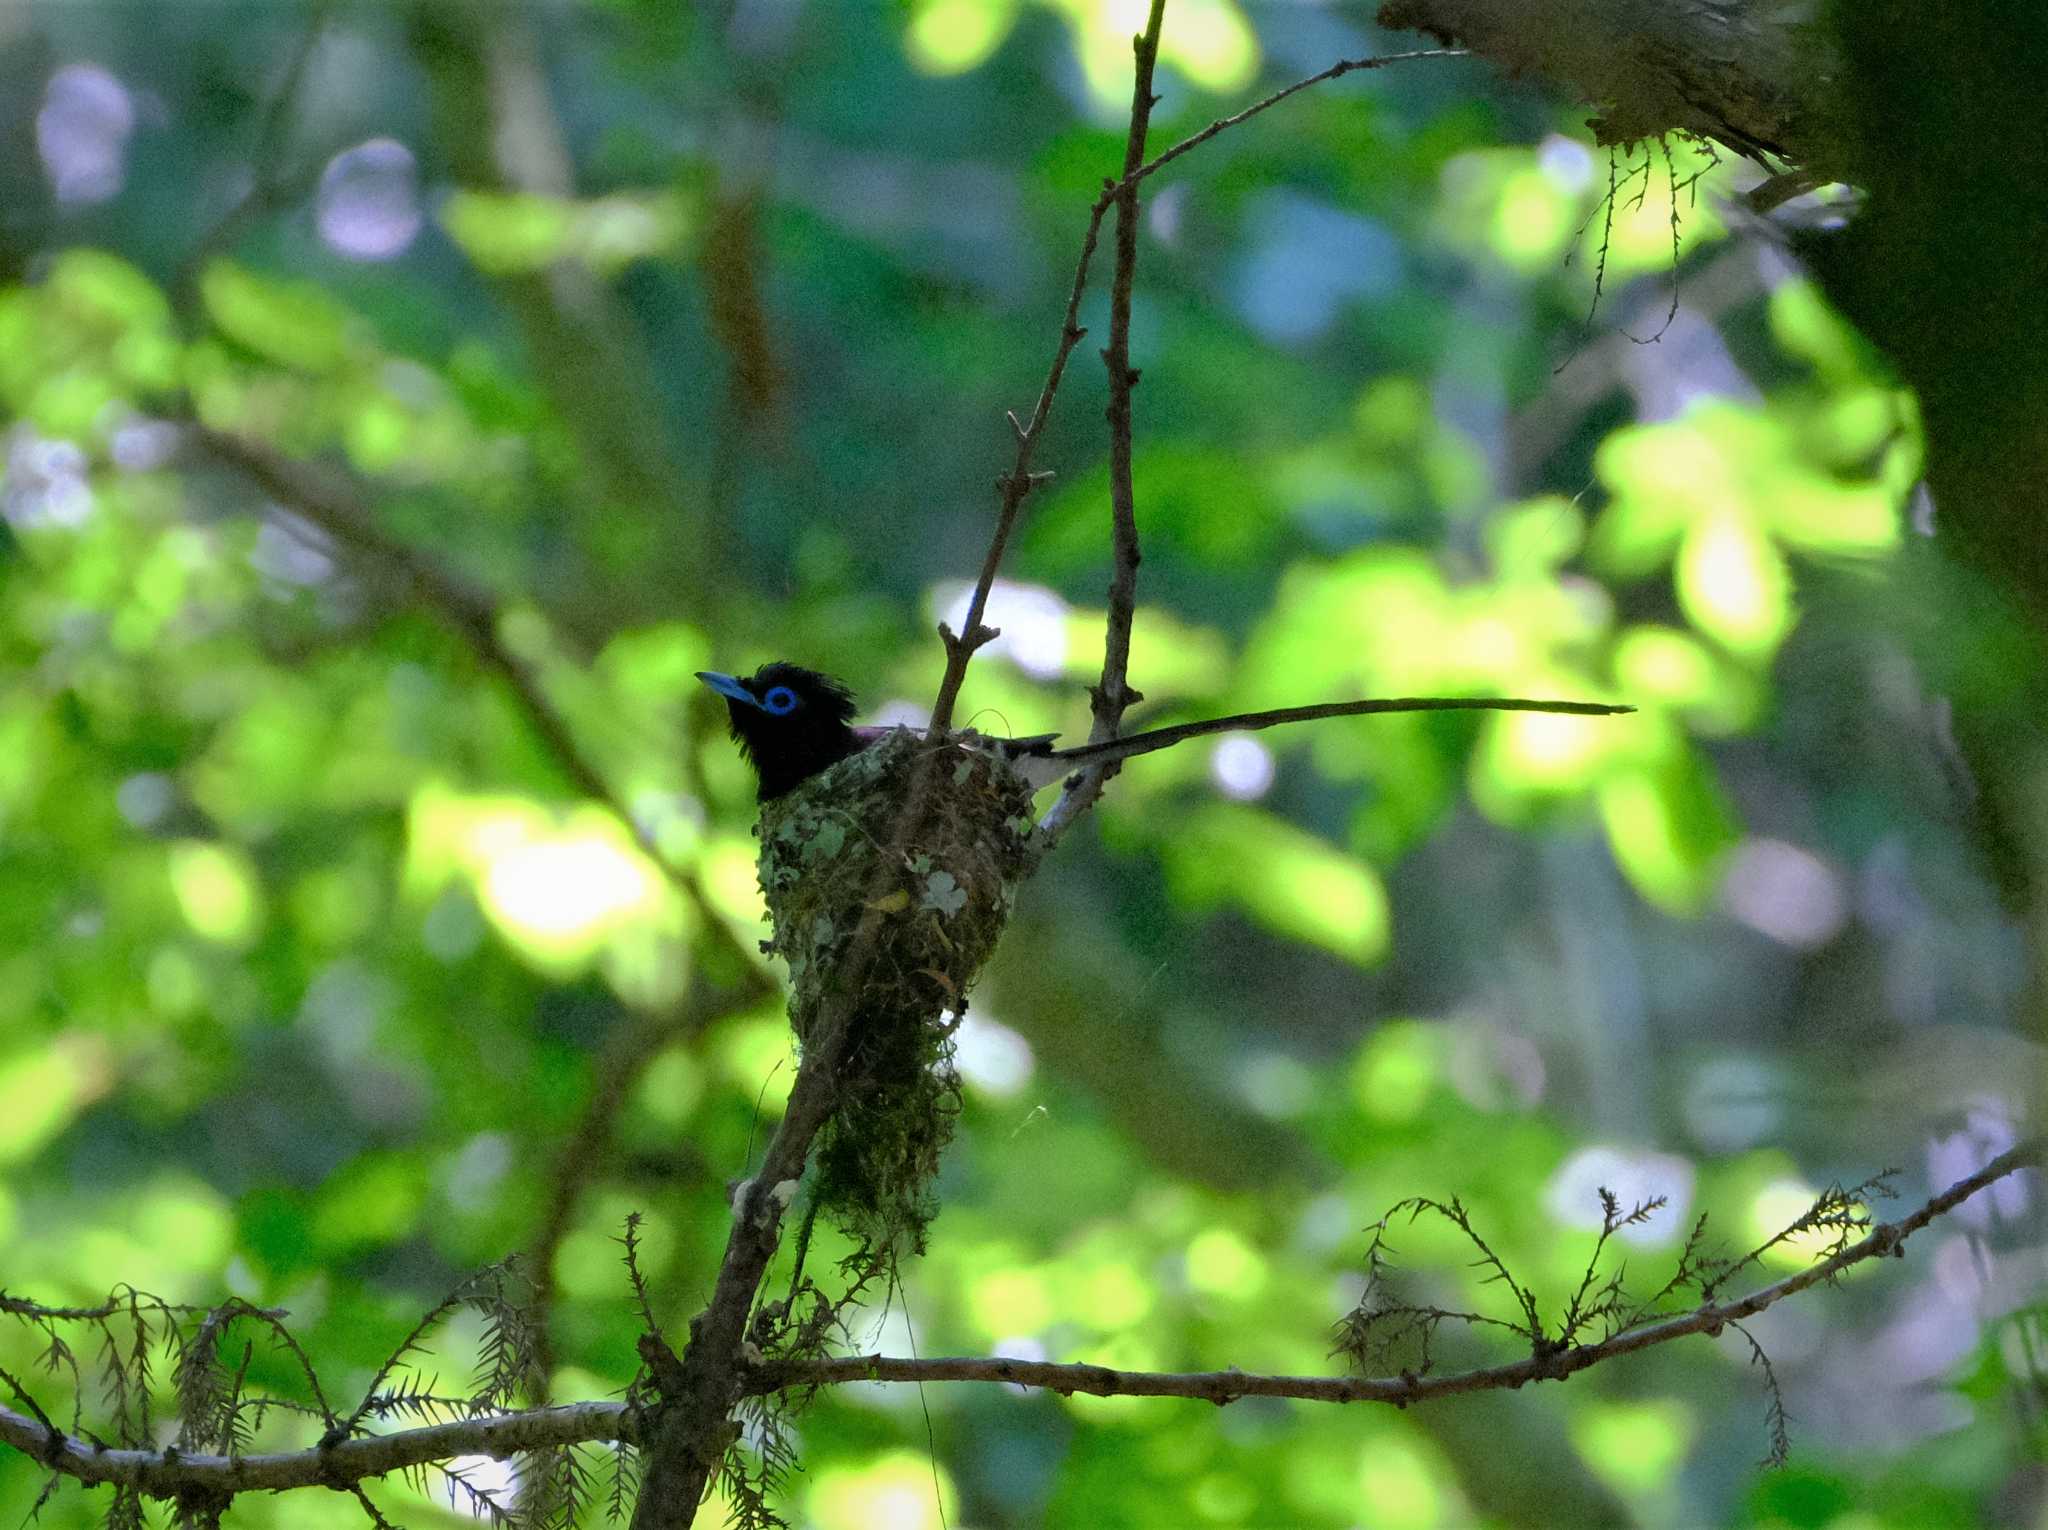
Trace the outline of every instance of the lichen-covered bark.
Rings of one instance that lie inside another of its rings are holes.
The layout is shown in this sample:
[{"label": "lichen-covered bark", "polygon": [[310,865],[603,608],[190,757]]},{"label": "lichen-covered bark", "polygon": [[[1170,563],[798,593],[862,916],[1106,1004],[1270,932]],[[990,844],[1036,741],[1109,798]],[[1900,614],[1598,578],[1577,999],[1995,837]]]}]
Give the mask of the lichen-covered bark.
[{"label": "lichen-covered bark", "polygon": [[1828,179],[1841,178],[1844,162],[1836,61],[1829,33],[1817,20],[1817,4],[1782,0],[1385,0],[1377,18],[1384,27],[1423,32],[1445,45],[1469,48],[1514,77],[1531,76],[1596,108],[1590,124],[1599,143],[1622,144],[1675,132],[1713,138],[1743,153],[1775,156]]}]

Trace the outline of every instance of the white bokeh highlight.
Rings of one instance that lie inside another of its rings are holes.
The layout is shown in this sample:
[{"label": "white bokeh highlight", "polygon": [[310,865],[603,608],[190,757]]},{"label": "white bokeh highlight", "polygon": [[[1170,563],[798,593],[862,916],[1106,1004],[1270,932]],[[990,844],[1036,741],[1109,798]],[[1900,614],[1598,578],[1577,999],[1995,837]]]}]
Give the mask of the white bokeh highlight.
[{"label": "white bokeh highlight", "polygon": [[1217,790],[1231,800],[1248,801],[1263,797],[1273,785],[1276,769],[1273,753],[1265,744],[1249,734],[1230,734],[1221,739],[1211,750],[1209,760],[1209,775]]},{"label": "white bokeh highlight", "polygon": [[[999,630],[1000,635],[981,650],[982,655],[1006,660],[1034,679],[1051,679],[1063,674],[1068,651],[1068,604],[1056,592],[1041,586],[997,580],[991,589],[983,620],[985,625]],[[973,587],[961,585],[943,590],[944,620],[956,633],[964,628]]]},{"label": "white bokeh highlight", "polygon": [[1616,1197],[1624,1213],[1638,1204],[1662,1196],[1667,1203],[1643,1223],[1621,1228],[1615,1236],[1640,1246],[1669,1243],[1686,1229],[1696,1173],[1687,1158],[1649,1151],[1633,1152],[1607,1145],[1591,1145],[1573,1154],[1553,1175],[1545,1191],[1545,1205],[1554,1219],[1570,1227],[1599,1228],[1603,1214],[1599,1192],[1603,1187]]}]

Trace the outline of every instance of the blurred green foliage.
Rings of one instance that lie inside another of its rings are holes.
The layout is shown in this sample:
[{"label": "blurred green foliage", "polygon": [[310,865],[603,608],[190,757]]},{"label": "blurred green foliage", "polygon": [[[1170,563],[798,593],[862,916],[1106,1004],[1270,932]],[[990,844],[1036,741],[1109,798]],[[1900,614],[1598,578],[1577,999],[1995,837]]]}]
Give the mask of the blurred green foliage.
[{"label": "blurred green foliage", "polygon": [[[0,100],[44,176],[0,234],[15,282],[1,290],[0,883],[0,1272],[10,1293],[85,1303],[124,1283],[177,1300],[276,1304],[342,1398],[467,1271],[541,1237],[572,1133],[638,1034],[665,1038],[625,1079],[614,1130],[579,1149],[551,1266],[557,1397],[613,1395],[633,1373],[635,1320],[614,1240],[632,1209],[666,1324],[695,1310],[725,1239],[726,1199],[790,1082],[778,1004],[662,1030],[703,988],[710,919],[759,937],[748,777],[691,672],[787,657],[833,669],[892,717],[928,702],[943,658],[929,631],[977,567],[1009,432],[1049,354],[1088,199],[1116,163],[1133,17],[1083,0],[687,9],[620,2],[509,14],[499,35],[443,10],[172,8],[142,37],[115,5],[28,4],[0,25],[0,64],[35,71],[40,96]],[[1591,1249],[1599,1185],[1672,1198],[1626,1253],[1651,1289],[1700,1213],[1735,1247],[1767,1237],[1826,1184],[1896,1162],[1909,1195],[2006,1128],[2033,1064],[2003,1027],[2014,949],[1944,790],[1885,590],[1920,458],[1913,411],[1808,284],[1715,215],[1733,167],[1594,155],[1553,103],[1435,60],[1315,91],[1203,148],[1151,184],[1135,313],[1143,583],[1131,672],[1154,722],[1359,694],[1560,695],[1628,700],[1623,720],[1504,713],[1347,719],[1137,761],[1028,891],[961,1037],[969,1094],[930,1255],[854,1342],[1160,1368],[1325,1371],[1373,1220],[1406,1195],[1456,1196],[1553,1314]],[[2027,1346],[1957,1268],[2008,1261],[2005,1201],[1934,1247],[1758,1323],[1793,1414],[1794,1464],[1764,1473],[1766,1393],[1739,1339],[1667,1348],[1548,1389],[1403,1413],[843,1387],[802,1418],[793,1515],[824,1528],[963,1525],[1760,1525],[1839,1530],[1998,1522],[2029,1447],[2003,1423]],[[1040,461],[1059,477],[1032,502],[958,716],[990,729],[1085,732],[1108,563],[1101,378],[1081,350]],[[1395,46],[1349,9],[1174,0],[1162,63],[1161,143],[1334,58]],[[359,478],[370,535],[348,535],[206,449],[202,425]],[[1454,1232],[1421,1220],[1394,1239],[1422,1298],[1498,1310]],[[592,802],[485,649],[524,671],[636,820]],[[357,1523],[346,1501],[241,1500],[238,1525]],[[0,1362],[68,1410],[27,1325],[0,1331]],[[467,1517],[391,1483],[371,1491],[407,1524]],[[396,139],[405,173],[351,182],[354,146]],[[476,1330],[456,1324],[423,1369],[465,1375]],[[29,1508],[41,1475],[5,1458],[0,1513]],[[1484,1334],[1444,1333],[1443,1364],[1504,1358]],[[258,1344],[250,1376],[298,1396],[294,1368]],[[66,1491],[41,1522],[96,1523],[94,1501]],[[665,877],[648,844],[704,889],[701,908]],[[447,591],[486,591],[481,630]]]}]

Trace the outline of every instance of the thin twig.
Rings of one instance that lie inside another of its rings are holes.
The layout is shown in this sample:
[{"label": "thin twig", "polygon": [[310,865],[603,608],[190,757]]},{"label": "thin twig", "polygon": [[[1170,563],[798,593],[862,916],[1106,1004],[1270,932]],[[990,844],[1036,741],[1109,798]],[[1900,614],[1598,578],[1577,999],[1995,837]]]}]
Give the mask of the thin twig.
[{"label": "thin twig", "polygon": [[1506,697],[1400,697],[1331,702],[1234,714],[1164,727],[1139,734],[1111,738],[1101,742],[1051,750],[1049,757],[1084,768],[1094,756],[1115,752],[1121,760],[1171,747],[1193,738],[1227,732],[1255,731],[1286,724],[1347,716],[1454,711],[1528,712],[1564,715],[1611,716],[1636,712],[1633,705],[1570,700]]},{"label": "thin twig", "polygon": [[1452,48],[1422,50],[1342,61],[1321,72],[1290,84],[1237,113],[1215,121],[1202,130],[1179,142],[1135,170],[1127,169],[1124,179],[1111,187],[1108,196],[1118,195],[1153,175],[1160,169],[1227,130],[1242,123],[1306,89],[1350,73],[1424,59],[1465,57],[1469,50]]},{"label": "thin twig", "polygon": [[[1131,395],[1140,378],[1129,356],[1130,313],[1135,280],[1139,202],[1138,186],[1154,97],[1152,89],[1164,0],[1153,0],[1146,33],[1133,41],[1136,59],[1133,99],[1122,180],[1104,188],[1116,208],[1115,257],[1110,298],[1110,338],[1102,354],[1107,371],[1113,561],[1105,629],[1105,654],[1100,680],[1091,690],[1091,744],[1115,739],[1125,710],[1143,695],[1128,685],[1129,652],[1136,597],[1136,578],[1141,554],[1136,526]],[[1044,822],[1049,840],[1097,798],[1119,765],[1112,761],[1082,770],[1067,786]]]},{"label": "thin twig", "polygon": [[996,525],[958,634],[944,623],[939,627],[948,660],[932,711],[933,737],[949,727],[967,666],[974,653],[999,633],[985,625],[986,609],[1001,563],[1025,500],[1033,489],[1051,477],[1030,467],[1072,352],[1087,332],[1077,321],[1104,218],[1137,184],[1205,142],[1309,87],[1354,72],[1418,59],[1461,56],[1465,50],[1439,49],[1344,61],[1318,74],[1293,83],[1236,114],[1219,120],[1141,165],[1127,155],[1122,179],[1107,182],[1090,209],[1054,355],[1029,418],[1021,421],[1013,411],[1008,416],[1017,448],[1010,469],[995,481],[999,497]]}]

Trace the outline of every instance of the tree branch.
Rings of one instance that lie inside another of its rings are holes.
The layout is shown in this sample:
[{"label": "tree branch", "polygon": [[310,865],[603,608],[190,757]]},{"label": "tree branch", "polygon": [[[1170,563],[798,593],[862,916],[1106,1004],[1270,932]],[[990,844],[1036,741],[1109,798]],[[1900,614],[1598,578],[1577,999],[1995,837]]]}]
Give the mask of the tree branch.
[{"label": "tree branch", "polygon": [[736,1008],[774,995],[777,986],[714,910],[693,874],[669,861],[577,738],[529,665],[503,640],[498,604],[491,593],[385,531],[356,487],[341,477],[238,436],[195,425],[195,440],[207,453],[243,472],[273,499],[344,546],[398,572],[410,582],[424,604],[468,646],[479,663],[502,678],[550,754],[579,792],[610,809],[693,909],[713,945],[722,949],[739,976],[733,987]]},{"label": "tree branch", "polygon": [[1559,1380],[1600,1363],[1697,1334],[1712,1335],[1871,1259],[1901,1256],[1908,1239],[1998,1180],[2043,1163],[2044,1139],[2035,1138],[2018,1145],[1936,1195],[1907,1217],[1874,1225],[1864,1237],[1791,1276],[1729,1300],[1709,1300],[1682,1314],[1630,1326],[1604,1339],[1507,1364],[1436,1376],[1410,1375],[1388,1378],[1257,1375],[1234,1370],[1200,1373],[1126,1372],[1101,1367],[995,1358],[903,1359],[879,1356],[846,1357],[761,1371],[754,1384],[761,1389],[862,1380],[913,1382],[966,1381],[997,1382],[1102,1396],[1175,1396],[1222,1403],[1253,1395],[1319,1402],[1377,1402],[1401,1405],[1472,1392],[1517,1388],[1531,1381]]},{"label": "tree branch", "polygon": [[[1437,1376],[1331,1377],[1254,1374],[1231,1370],[1188,1373],[1122,1371],[1096,1366],[990,1357],[901,1358],[873,1355],[750,1368],[736,1379],[741,1395],[856,1381],[997,1383],[1100,1396],[1180,1397],[1222,1404],[1253,1395],[1323,1403],[1377,1402],[1399,1406],[1467,1393],[1518,1388],[1532,1381],[1560,1380],[1600,1363],[1697,1334],[1713,1335],[1873,1258],[1901,1256],[1908,1239],[2000,1179],[2043,1162],[2043,1141],[2034,1138],[1993,1159],[1896,1222],[1875,1224],[1863,1238],[1807,1268],[1738,1298],[1707,1301],[1682,1314],[1631,1326],[1605,1339],[1502,1365]],[[634,1409],[623,1403],[589,1402],[433,1425],[293,1452],[221,1456],[103,1448],[54,1429],[48,1419],[0,1407],[0,1441],[82,1483],[129,1485],[154,1498],[197,1489],[225,1493],[345,1486],[386,1473],[464,1455],[506,1457],[537,1448],[606,1441],[645,1443]],[[739,1195],[749,1205],[766,1172]]]},{"label": "tree branch", "polygon": [[150,1497],[165,1498],[196,1489],[231,1493],[286,1490],[316,1486],[337,1487],[407,1468],[466,1455],[508,1457],[533,1449],[595,1441],[638,1440],[632,1410],[622,1403],[588,1402],[425,1426],[384,1435],[361,1436],[299,1451],[224,1456],[181,1452],[174,1447],[158,1450],[113,1449],[61,1434],[53,1452],[44,1426],[29,1416],[0,1407],[0,1440],[86,1485],[130,1485]]},{"label": "tree branch", "polygon": [[277,86],[262,110],[250,156],[249,182],[245,190],[197,240],[179,264],[168,285],[180,308],[190,308],[197,296],[199,279],[207,263],[234,243],[252,223],[312,188],[324,167],[325,156],[308,156],[293,169],[283,167],[284,150],[292,125],[292,116],[307,66],[324,35],[335,0],[316,0],[287,58]]},{"label": "tree branch", "polygon": [[482,666],[500,675],[543,743],[578,790],[609,809],[691,906],[706,940],[723,955],[724,981],[695,984],[679,1004],[636,1018],[627,1040],[601,1057],[594,1094],[558,1160],[547,1212],[536,1241],[535,1296],[544,1355],[553,1295],[553,1256],[608,1145],[616,1118],[640,1073],[666,1045],[774,996],[777,986],[716,911],[693,874],[669,861],[578,740],[528,665],[503,641],[497,605],[491,594],[384,531],[348,482],[241,438],[198,427],[197,440],[206,451],[246,473],[263,491],[345,547],[402,573],[425,604],[465,643]]},{"label": "tree branch", "polygon": [[[1104,195],[1116,208],[1116,253],[1110,298],[1110,337],[1102,355],[1108,373],[1113,571],[1108,593],[1104,660],[1099,683],[1091,689],[1092,744],[1116,738],[1125,709],[1143,696],[1128,685],[1129,646],[1135,610],[1137,571],[1141,556],[1135,518],[1131,395],[1140,377],[1129,358],[1130,312],[1135,278],[1140,181],[1151,110],[1158,98],[1151,93],[1164,0],[1153,0],[1146,32],[1133,40],[1136,60],[1132,110],[1121,182],[1106,184]],[[1049,840],[1055,837],[1097,798],[1118,764],[1111,762],[1081,771],[1063,791],[1041,825]]]},{"label": "tree branch", "polygon": [[1342,61],[1314,75],[1296,81],[1235,114],[1217,120],[1133,170],[1127,169],[1124,179],[1111,187],[1104,197],[1114,198],[1202,144],[1310,87],[1357,71],[1370,70],[1422,59],[1467,57],[1468,50],[1460,48],[1437,48]]},{"label": "tree branch", "polygon": [[[1144,180],[1198,146],[1311,86],[1349,73],[1417,59],[1462,56],[1463,49],[1433,49],[1343,62],[1290,85],[1235,114],[1219,120],[1141,165],[1132,156],[1128,138],[1123,177],[1109,182],[1091,206],[1055,353],[1029,419],[1008,415],[1017,447],[1010,470],[995,481],[999,497],[997,522],[958,634],[942,622],[939,631],[947,653],[947,663],[932,712],[933,736],[949,727],[968,663],[976,651],[999,634],[984,624],[988,600],[1024,501],[1051,474],[1032,472],[1031,463],[1072,352],[1086,333],[1077,320],[1104,217]],[[1156,55],[1157,24],[1148,26]],[[1134,142],[1142,155],[1143,130]],[[1145,91],[1147,118],[1152,101]]]},{"label": "tree branch", "polygon": [[804,1172],[812,1144],[841,1102],[840,1066],[865,980],[875,961],[889,915],[882,906],[887,883],[926,818],[935,750],[925,752],[897,818],[892,841],[881,856],[835,988],[809,1027],[791,1094],[757,1172],[733,1191],[733,1223],[710,1300],[690,1324],[688,1345],[680,1361],[658,1335],[642,1335],[640,1353],[657,1379],[661,1396],[646,1438],[647,1465],[631,1530],[687,1530],[735,1430],[730,1411],[744,1395],[741,1347],[754,1299],[779,1244],[780,1224]]}]

